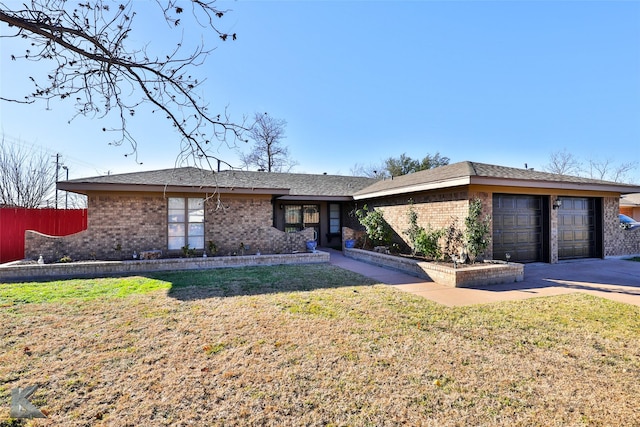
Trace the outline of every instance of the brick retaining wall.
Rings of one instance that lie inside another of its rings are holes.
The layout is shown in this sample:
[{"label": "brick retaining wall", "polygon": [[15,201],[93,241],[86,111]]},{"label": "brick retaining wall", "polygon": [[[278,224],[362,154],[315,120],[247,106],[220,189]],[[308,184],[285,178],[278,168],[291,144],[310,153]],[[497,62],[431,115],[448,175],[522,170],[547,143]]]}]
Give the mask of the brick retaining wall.
[{"label": "brick retaining wall", "polygon": [[398,270],[417,277],[452,287],[469,287],[524,281],[524,265],[517,263],[482,263],[461,266],[457,268],[447,265],[421,261],[413,259],[379,253],[365,250],[344,248],[344,256],[377,265]]},{"label": "brick retaining wall", "polygon": [[63,278],[80,278],[147,273],[166,271],[208,269],[221,268],[272,265],[306,264],[329,263],[330,257],[329,253],[317,251],[313,253],[309,252],[289,254],[255,255],[221,257],[164,259],[144,260],[110,261],[100,261],[76,263],[70,263],[14,265],[8,264],[0,266],[0,282],[40,279]]}]

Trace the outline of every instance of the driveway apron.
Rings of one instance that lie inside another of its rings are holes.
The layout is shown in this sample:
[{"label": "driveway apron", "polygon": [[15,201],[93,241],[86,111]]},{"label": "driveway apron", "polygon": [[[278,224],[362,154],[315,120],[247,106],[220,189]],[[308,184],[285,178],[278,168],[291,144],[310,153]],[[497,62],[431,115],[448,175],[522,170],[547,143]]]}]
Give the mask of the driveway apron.
[{"label": "driveway apron", "polygon": [[412,293],[447,306],[461,306],[557,295],[582,292],[616,301],[640,306],[640,263],[621,259],[585,259],[561,262],[556,264],[537,263],[525,264],[524,280],[521,282],[465,288],[454,288],[428,281],[394,270],[347,258],[339,250],[321,249],[330,253],[330,264],[353,271],[400,290]]}]

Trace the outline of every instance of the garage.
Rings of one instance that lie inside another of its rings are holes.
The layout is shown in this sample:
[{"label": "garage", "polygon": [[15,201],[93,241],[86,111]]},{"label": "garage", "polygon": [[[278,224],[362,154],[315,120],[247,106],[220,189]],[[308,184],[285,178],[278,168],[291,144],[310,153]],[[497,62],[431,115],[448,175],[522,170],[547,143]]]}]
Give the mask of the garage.
[{"label": "garage", "polygon": [[493,194],[493,255],[494,259],[506,260],[509,253],[510,260],[516,262],[548,262],[548,225],[547,216],[543,214],[548,210],[548,198],[542,196],[528,195]]},{"label": "garage", "polygon": [[598,212],[599,203],[599,199],[575,197],[560,197],[561,204],[558,208],[558,259],[560,260],[595,257],[601,256],[601,251],[599,251],[600,241],[599,236],[601,228]]}]

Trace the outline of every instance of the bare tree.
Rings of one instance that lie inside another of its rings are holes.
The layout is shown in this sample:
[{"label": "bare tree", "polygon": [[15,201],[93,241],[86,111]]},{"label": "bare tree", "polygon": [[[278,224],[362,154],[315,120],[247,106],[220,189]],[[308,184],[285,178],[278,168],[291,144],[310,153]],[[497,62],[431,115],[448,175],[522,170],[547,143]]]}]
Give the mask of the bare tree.
[{"label": "bare tree", "polygon": [[549,163],[543,167],[544,171],[563,175],[584,176],[592,179],[605,180],[616,182],[626,182],[628,179],[628,173],[637,168],[637,162],[629,162],[617,164],[611,159],[592,160],[588,160],[588,165],[585,169],[582,162],[577,157],[563,149],[562,151],[552,152],[549,157]]},{"label": "bare tree", "polygon": [[626,175],[637,167],[637,162],[628,162],[617,165],[610,159],[604,159],[600,160],[589,160],[589,172],[590,178],[604,180],[608,180],[616,182],[625,182],[629,176]]},{"label": "bare tree", "polygon": [[[182,39],[162,53],[148,52],[148,45],[130,46],[130,36],[137,14],[136,9],[145,7],[145,2],[132,1],[121,3],[108,0],[90,0],[75,2],[64,0],[34,0],[23,2],[5,3],[0,0],[0,21],[8,24],[10,33],[0,36],[25,39],[29,44],[24,52],[3,53],[3,60],[43,61],[51,64],[52,70],[44,76],[26,75],[33,85],[33,90],[21,99],[0,98],[4,101],[24,103],[43,101],[49,106],[52,100],[63,100],[74,103],[77,115],[102,118],[112,114],[116,116],[118,125],[112,128],[102,127],[103,132],[116,132],[115,145],[130,143],[134,155],[137,147],[136,137],[128,131],[128,123],[142,106],[150,106],[152,111],[169,120],[181,138],[181,156],[198,160],[220,159],[210,153],[209,146],[212,142],[235,144],[237,138],[242,138],[243,125],[231,122],[226,112],[218,114],[210,112],[207,104],[197,93],[203,81],[193,74],[194,69],[202,64],[211,52],[202,42],[189,46]],[[181,31],[197,28],[216,35],[219,40],[236,40],[236,33],[230,34],[217,30],[216,20],[223,17],[226,11],[216,8],[213,1],[201,0],[182,1],[174,0],[156,0],[167,31]],[[190,9],[191,14],[185,13],[184,7]]]},{"label": "bare tree", "polygon": [[33,208],[41,207],[46,204],[47,197],[51,196],[54,188],[55,178],[55,166],[50,157],[47,153],[29,150],[18,145],[9,145],[3,135],[0,145],[0,205]]},{"label": "bare tree", "polygon": [[383,164],[377,164],[379,165],[372,164],[365,166],[364,164],[360,164],[356,163],[350,170],[351,176],[362,176],[372,178],[383,178],[388,176],[387,172]]},{"label": "bare tree", "polygon": [[548,172],[563,175],[572,175],[579,176],[582,170],[582,166],[579,160],[572,154],[567,152],[566,148],[561,151],[552,152],[549,157],[549,163],[542,168]]},{"label": "bare tree", "polygon": [[255,113],[254,117],[255,122],[249,131],[250,138],[254,141],[253,147],[248,154],[240,153],[242,163],[244,167],[248,168],[254,166],[261,170],[269,172],[288,172],[299,163],[290,159],[289,148],[281,144],[285,136],[286,121],[272,117],[267,114]]}]

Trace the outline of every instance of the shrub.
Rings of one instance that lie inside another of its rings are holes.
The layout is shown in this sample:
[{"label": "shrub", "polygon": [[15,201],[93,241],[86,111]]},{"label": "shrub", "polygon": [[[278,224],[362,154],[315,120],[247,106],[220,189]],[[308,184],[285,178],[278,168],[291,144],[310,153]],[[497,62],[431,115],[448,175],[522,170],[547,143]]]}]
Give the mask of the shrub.
[{"label": "shrub", "polygon": [[418,226],[417,221],[418,216],[417,213],[413,207],[413,201],[411,198],[409,201],[409,209],[407,213],[408,218],[409,222],[409,227],[404,233],[408,237],[411,254],[414,255],[418,252],[417,245],[417,241],[422,230],[423,231],[422,227]]},{"label": "shrub", "polygon": [[432,229],[430,224],[427,229],[418,225],[418,217],[417,213],[413,207],[413,200],[409,200],[410,205],[407,214],[409,221],[409,228],[403,233],[408,236],[409,243],[411,250],[413,256],[419,253],[427,257],[434,259],[440,259],[442,254],[441,253],[439,245],[439,240],[443,234],[443,229]]},{"label": "shrub", "polygon": [[452,222],[443,230],[443,247],[442,249],[443,255],[452,261],[457,262],[464,248],[464,243],[463,234],[458,225],[458,218],[453,218]]},{"label": "shrub", "polygon": [[385,246],[390,245],[392,232],[390,226],[384,219],[382,211],[377,209],[369,210],[366,204],[362,209],[358,209],[355,213],[357,218],[361,225],[365,227],[366,233],[374,246],[382,245]]},{"label": "shrub", "polygon": [[471,261],[475,262],[476,257],[484,252],[488,246],[491,240],[489,235],[491,218],[488,214],[482,218],[482,203],[480,199],[476,198],[469,203],[469,213],[465,220],[464,242],[466,250]]},{"label": "shrub", "polygon": [[430,225],[426,230],[420,226],[420,228],[415,239],[415,252],[421,253],[426,257],[431,258],[436,260],[441,259],[442,255],[440,248],[439,241],[444,233],[444,229],[432,229]]}]

